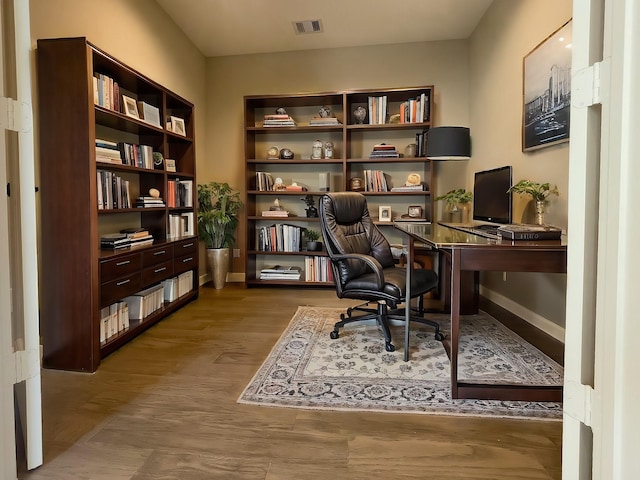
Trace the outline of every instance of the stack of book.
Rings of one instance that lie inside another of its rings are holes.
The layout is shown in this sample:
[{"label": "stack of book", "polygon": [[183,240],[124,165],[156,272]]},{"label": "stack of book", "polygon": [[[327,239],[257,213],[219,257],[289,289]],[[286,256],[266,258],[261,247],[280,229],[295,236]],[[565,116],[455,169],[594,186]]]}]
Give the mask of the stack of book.
[{"label": "stack of book", "polygon": [[421,183],[417,185],[403,185],[396,187],[391,188],[392,193],[393,192],[406,192],[425,191],[427,190],[427,186],[423,183]]},{"label": "stack of book", "polygon": [[141,208],[166,207],[162,198],[158,197],[145,196],[141,196],[136,199],[136,207]]},{"label": "stack of book", "polygon": [[285,218],[289,216],[289,212],[285,210],[265,210],[267,211],[262,211],[262,217],[279,218]]},{"label": "stack of book", "polygon": [[335,117],[325,117],[315,116],[310,119],[309,124],[311,126],[334,126],[341,125],[341,122]]},{"label": "stack of book", "polygon": [[100,237],[100,244],[101,248],[106,249],[116,249],[125,248],[130,246],[131,240],[126,234],[122,233],[115,233],[111,234],[105,234]]},{"label": "stack of book", "polygon": [[263,126],[266,127],[291,127],[296,126],[296,124],[292,117],[287,114],[268,114],[264,115]]},{"label": "stack of book", "polygon": [[121,230],[120,233],[126,234],[130,241],[129,245],[133,247],[136,246],[148,245],[153,243],[153,237],[147,229],[141,228],[130,228]]},{"label": "stack of book", "polygon": [[373,150],[370,154],[369,158],[398,158],[401,156],[394,145],[389,145],[384,143],[380,144],[374,146]]},{"label": "stack of book", "polygon": [[498,227],[497,232],[503,239],[516,240],[560,240],[563,231],[557,227],[547,225],[527,224],[511,224]]},{"label": "stack of book", "polygon": [[96,161],[103,163],[109,163],[122,164],[121,152],[117,143],[101,139],[96,138],[95,141]]},{"label": "stack of book", "polygon": [[293,280],[295,281],[300,280],[301,274],[301,268],[296,266],[283,266],[277,265],[272,267],[268,267],[261,270],[260,276],[260,280]]}]

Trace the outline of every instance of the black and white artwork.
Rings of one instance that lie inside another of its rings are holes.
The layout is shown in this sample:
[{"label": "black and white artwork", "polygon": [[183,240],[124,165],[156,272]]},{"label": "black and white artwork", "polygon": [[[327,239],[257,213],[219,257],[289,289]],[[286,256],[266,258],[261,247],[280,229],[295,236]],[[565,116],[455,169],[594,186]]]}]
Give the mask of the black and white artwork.
[{"label": "black and white artwork", "polygon": [[537,46],[524,58],[523,67],[523,151],[529,151],[560,143],[569,141],[571,87],[572,33],[572,25],[570,20]]}]

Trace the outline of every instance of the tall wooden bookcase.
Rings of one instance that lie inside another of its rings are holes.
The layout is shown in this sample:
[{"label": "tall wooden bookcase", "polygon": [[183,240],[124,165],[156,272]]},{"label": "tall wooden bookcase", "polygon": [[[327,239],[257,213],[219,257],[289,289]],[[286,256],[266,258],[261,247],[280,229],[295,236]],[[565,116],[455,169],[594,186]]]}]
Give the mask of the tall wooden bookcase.
[{"label": "tall wooden bookcase", "polygon": [[[38,39],[37,46],[37,74],[39,117],[40,195],[40,315],[45,367],[92,372],[98,368],[100,360],[164,317],[198,296],[198,250],[196,229],[184,236],[169,228],[169,220],[172,215],[196,216],[194,192],[188,207],[172,208],[165,206],[148,208],[112,208],[108,205],[98,209],[98,171],[107,171],[129,181],[131,202],[138,196],[146,196],[151,188],[159,190],[161,197],[167,199],[168,183],[177,179],[196,182],[193,105],[189,102],[119,61],[82,38]],[[189,271],[192,279],[182,289],[185,293],[139,321],[131,321],[129,328],[101,342],[100,336],[101,310],[119,300]],[[167,171],[164,165],[148,168],[96,161],[96,139],[150,146],[164,157],[175,161],[176,171]],[[117,82],[114,97],[123,95],[156,108],[159,115],[154,124],[126,115],[114,105],[104,106],[95,103],[94,76],[105,75]],[[100,247],[100,237],[126,228],[144,228],[154,236],[153,245],[106,251]],[[184,119],[185,135],[174,133],[166,128],[165,120],[172,116]]]},{"label": "tall wooden bookcase", "polygon": [[[430,159],[406,151],[406,146],[416,143],[416,136],[426,133],[432,124],[434,90],[433,86],[375,90],[361,90],[285,95],[249,96],[244,97],[245,125],[244,129],[247,201],[246,250],[246,286],[288,285],[305,286],[332,286],[332,281],[305,281],[305,269],[310,268],[305,259],[316,260],[327,256],[325,251],[306,252],[302,241],[302,252],[266,251],[262,248],[259,233],[263,227],[278,224],[286,224],[319,230],[318,218],[308,218],[304,198],[312,194],[315,204],[324,192],[324,178],[330,178],[329,191],[347,191],[350,187],[350,180],[355,177],[363,179],[365,170],[382,170],[391,187],[404,185],[409,173],[418,173],[428,189],[422,191],[406,191],[362,192],[367,198],[371,216],[377,218],[380,206],[390,206],[393,218],[408,213],[408,207],[420,207],[426,220],[430,222],[435,214],[431,194],[434,179],[434,171]],[[274,265],[296,265],[303,269],[301,280],[260,280],[261,269]],[[280,177],[287,186],[293,182],[307,187],[309,191],[266,191],[258,185],[257,178],[262,172],[269,173],[273,179]],[[421,98],[424,113],[422,121],[391,121],[392,116],[400,113],[401,105]],[[265,116],[275,114],[280,107],[295,121],[295,126],[269,126],[264,124]],[[395,145],[401,158],[369,158],[374,146],[382,143]],[[316,141],[333,143],[333,158],[312,158],[312,145]],[[369,99],[383,99],[386,104],[386,114],[370,123],[369,117],[374,114]],[[286,218],[269,218],[262,215],[276,200],[290,215]],[[328,108],[339,121],[335,124],[316,125],[322,107]],[[276,159],[268,154],[270,147],[292,150],[294,159]],[[378,224],[391,239],[394,234],[392,222],[379,221]],[[359,107],[365,108],[367,115],[362,124],[356,121],[354,111]]]}]

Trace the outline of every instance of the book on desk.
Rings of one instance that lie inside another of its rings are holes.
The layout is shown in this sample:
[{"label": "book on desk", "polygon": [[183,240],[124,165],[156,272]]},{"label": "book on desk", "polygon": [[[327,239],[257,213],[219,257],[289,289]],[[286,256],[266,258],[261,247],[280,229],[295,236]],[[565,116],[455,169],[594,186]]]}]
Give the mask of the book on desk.
[{"label": "book on desk", "polygon": [[509,224],[498,227],[497,230],[498,234],[504,239],[515,240],[560,240],[563,231],[557,227],[547,225],[527,224]]}]

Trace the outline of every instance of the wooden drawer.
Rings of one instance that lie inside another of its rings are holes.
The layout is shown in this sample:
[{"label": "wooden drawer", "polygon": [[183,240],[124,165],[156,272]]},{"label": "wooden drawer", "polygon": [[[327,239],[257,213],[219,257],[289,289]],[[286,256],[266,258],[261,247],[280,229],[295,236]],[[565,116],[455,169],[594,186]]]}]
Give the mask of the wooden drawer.
[{"label": "wooden drawer", "polygon": [[161,247],[156,248],[145,251],[142,254],[142,264],[143,268],[147,268],[164,262],[170,261],[173,257],[173,245],[168,244]]},{"label": "wooden drawer", "polygon": [[189,240],[184,240],[177,242],[173,243],[174,249],[174,257],[176,258],[188,255],[189,254],[196,254],[198,247],[198,243],[197,238],[193,238]]},{"label": "wooden drawer", "polygon": [[109,305],[127,296],[134,294],[142,289],[142,281],[140,271],[136,271],[136,272],[127,276],[108,282],[101,284],[100,301],[101,308]]},{"label": "wooden drawer", "polygon": [[108,260],[106,260],[100,263],[100,278],[101,284],[117,278],[123,277],[140,270],[141,266],[141,257],[140,253],[124,255]]},{"label": "wooden drawer", "polygon": [[169,261],[159,264],[153,266],[142,271],[142,282],[144,286],[159,282],[167,278],[173,274],[173,263],[171,259]]},{"label": "wooden drawer", "polygon": [[174,274],[178,274],[184,272],[188,270],[195,269],[198,267],[197,256],[194,252],[194,254],[188,255],[174,259]]}]

